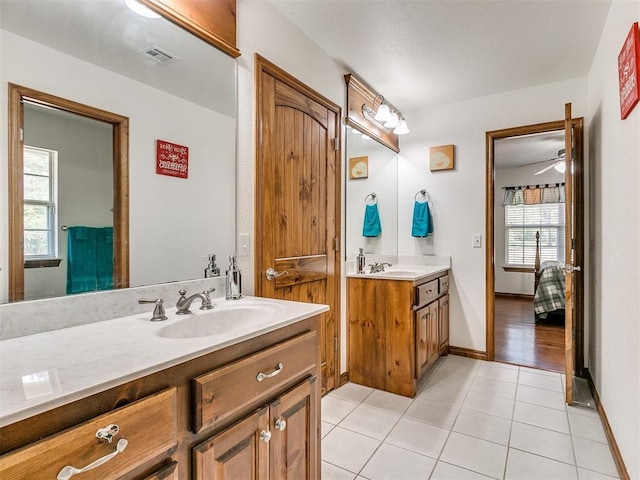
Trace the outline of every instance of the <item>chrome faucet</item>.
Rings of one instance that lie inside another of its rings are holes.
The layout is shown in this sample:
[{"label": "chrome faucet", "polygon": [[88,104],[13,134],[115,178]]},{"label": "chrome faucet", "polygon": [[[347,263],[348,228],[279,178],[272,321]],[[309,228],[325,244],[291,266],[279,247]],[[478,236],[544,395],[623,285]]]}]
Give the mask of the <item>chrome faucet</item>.
[{"label": "chrome faucet", "polygon": [[386,262],[382,263],[374,262],[374,264],[370,264],[370,273],[378,273],[383,272],[385,271],[384,266],[386,265],[390,267],[392,266],[391,264]]},{"label": "chrome faucet", "polygon": [[213,305],[209,296],[209,294],[216,290],[213,288],[204,291],[201,293],[196,293],[186,298],[186,290],[182,289],[179,292],[180,297],[177,302],[176,306],[177,310],[176,314],[180,315],[189,314],[193,313],[188,309],[194,300],[199,299],[201,300],[200,310],[205,310],[212,309]]}]

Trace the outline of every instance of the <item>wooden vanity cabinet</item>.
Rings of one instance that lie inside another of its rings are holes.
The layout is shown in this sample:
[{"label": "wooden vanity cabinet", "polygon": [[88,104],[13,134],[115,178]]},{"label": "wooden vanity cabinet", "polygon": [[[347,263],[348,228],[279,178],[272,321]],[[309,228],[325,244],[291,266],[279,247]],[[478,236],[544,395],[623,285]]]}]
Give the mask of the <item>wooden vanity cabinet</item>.
[{"label": "wooden vanity cabinet", "polygon": [[[1,428],[0,433],[0,476],[3,480],[55,478],[64,466],[82,467],[112,451],[120,438],[126,438],[129,443],[125,450],[103,465],[76,477],[85,479],[117,478],[124,480],[189,480],[193,478],[237,479],[266,478],[319,479],[320,395],[315,383],[320,373],[318,329],[320,316],[316,316],[225,348]],[[120,432],[111,444],[100,445],[95,437],[96,429],[119,422]],[[260,439],[261,430],[270,431],[271,437],[268,444]],[[255,381],[258,373],[268,375],[262,382]],[[224,406],[218,410],[218,399]],[[280,366],[279,374],[271,375]],[[204,401],[210,408],[201,408]],[[204,379],[205,387],[197,384]]]},{"label": "wooden vanity cabinet", "polygon": [[448,275],[440,273],[427,278],[415,287],[411,281],[347,277],[348,304],[347,309],[349,336],[349,377],[351,382],[410,397],[416,396],[416,384],[441,355],[446,355],[448,351],[449,316],[448,303]]},{"label": "wooden vanity cabinet", "polygon": [[310,377],[294,388],[222,432],[213,436],[194,448],[194,480],[208,480],[313,479],[317,478],[317,413],[316,377]]}]

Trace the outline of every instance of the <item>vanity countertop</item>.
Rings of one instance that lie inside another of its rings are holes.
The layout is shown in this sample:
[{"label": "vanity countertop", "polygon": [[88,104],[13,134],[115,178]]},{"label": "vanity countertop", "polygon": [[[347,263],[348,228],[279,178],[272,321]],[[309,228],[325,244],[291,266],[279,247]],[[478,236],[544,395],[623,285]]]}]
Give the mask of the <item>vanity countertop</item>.
[{"label": "vanity countertop", "polygon": [[[327,311],[329,307],[325,305],[244,296],[241,300],[212,299],[215,309],[200,311],[198,302],[192,305],[193,315],[177,316],[175,308],[167,308],[168,321],[150,322],[152,304],[149,312],[0,341],[0,427],[7,425],[54,408],[179,364]],[[198,336],[198,331],[192,329],[189,338],[166,338],[162,332],[176,332],[175,324],[190,317],[193,324],[207,325],[208,319],[194,317],[228,311],[240,306],[257,320],[239,326],[234,316],[223,320],[235,325],[232,332],[224,332],[206,336]],[[266,308],[270,315],[262,314]]]},{"label": "vanity countertop", "polygon": [[345,275],[350,278],[361,278],[387,280],[411,281],[416,285],[433,276],[437,276],[448,271],[450,267],[446,265],[426,265],[404,264],[390,266],[386,267],[384,272],[358,274],[354,272]]}]

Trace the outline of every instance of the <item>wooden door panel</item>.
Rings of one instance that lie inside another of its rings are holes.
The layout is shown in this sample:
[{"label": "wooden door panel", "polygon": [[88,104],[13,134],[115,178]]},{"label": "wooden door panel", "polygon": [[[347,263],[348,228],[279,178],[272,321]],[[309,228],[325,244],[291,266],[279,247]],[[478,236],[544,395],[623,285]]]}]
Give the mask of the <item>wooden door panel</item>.
[{"label": "wooden door panel", "polygon": [[[574,265],[574,230],[573,226],[576,212],[574,197],[573,181],[574,177],[573,170],[573,139],[572,106],[569,102],[565,107],[565,235],[565,265],[569,267]],[[573,403],[573,387],[574,365],[573,349],[574,329],[574,284],[575,276],[570,268],[567,268],[565,275],[565,398],[567,404]]]},{"label": "wooden door panel", "polygon": [[310,377],[301,384],[279,398],[271,406],[271,422],[272,438],[270,444],[270,466],[271,480],[282,480],[313,479],[317,478],[316,467],[318,463],[316,458],[318,435],[316,393],[316,377]]},{"label": "wooden door panel", "polygon": [[[330,102],[262,58],[257,57],[257,86],[258,90],[256,180],[256,294],[274,298],[328,304],[331,310],[323,316],[321,347],[322,381],[323,390],[334,389],[336,372],[336,357],[334,342],[337,337],[336,320],[340,303],[340,257],[336,247],[339,243],[340,225],[340,205],[339,130],[340,108]],[[266,279],[265,273],[269,268],[288,273],[270,281]]]},{"label": "wooden door panel", "polygon": [[327,276],[327,255],[316,255],[312,256],[277,259],[275,261],[275,270],[279,272],[288,272],[275,279],[275,288],[277,289],[301,284],[311,282],[325,280]]},{"label": "wooden door panel", "polygon": [[269,430],[269,408],[265,406],[248,417],[193,448],[194,472],[194,479],[199,480],[234,480],[238,479],[257,480],[268,478],[268,464],[269,450],[268,443],[260,439],[260,432]]},{"label": "wooden door panel", "polygon": [[328,129],[328,109],[304,95],[300,92],[281,81],[276,81],[275,88],[275,105],[291,107],[300,111],[312,118],[323,126],[325,130]]}]

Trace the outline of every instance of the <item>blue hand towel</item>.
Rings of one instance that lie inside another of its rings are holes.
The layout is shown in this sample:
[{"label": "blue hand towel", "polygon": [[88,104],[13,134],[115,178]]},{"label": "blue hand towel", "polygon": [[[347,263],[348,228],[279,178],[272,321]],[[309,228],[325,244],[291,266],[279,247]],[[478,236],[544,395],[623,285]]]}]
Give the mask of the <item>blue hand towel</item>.
[{"label": "blue hand towel", "polygon": [[68,239],[67,250],[68,254],[67,263],[67,294],[87,292],[96,290],[96,229],[87,227],[68,227]]},{"label": "blue hand towel", "polygon": [[428,202],[418,202],[416,201],[414,205],[412,228],[412,237],[425,237],[433,233],[433,224],[428,204]]},{"label": "blue hand towel", "polygon": [[97,290],[109,290],[113,288],[113,227],[96,228],[96,268]]},{"label": "blue hand towel", "polygon": [[362,235],[365,237],[376,237],[380,235],[381,231],[381,225],[379,217],[378,207],[377,203],[370,205],[366,205],[364,219],[363,231]]}]

